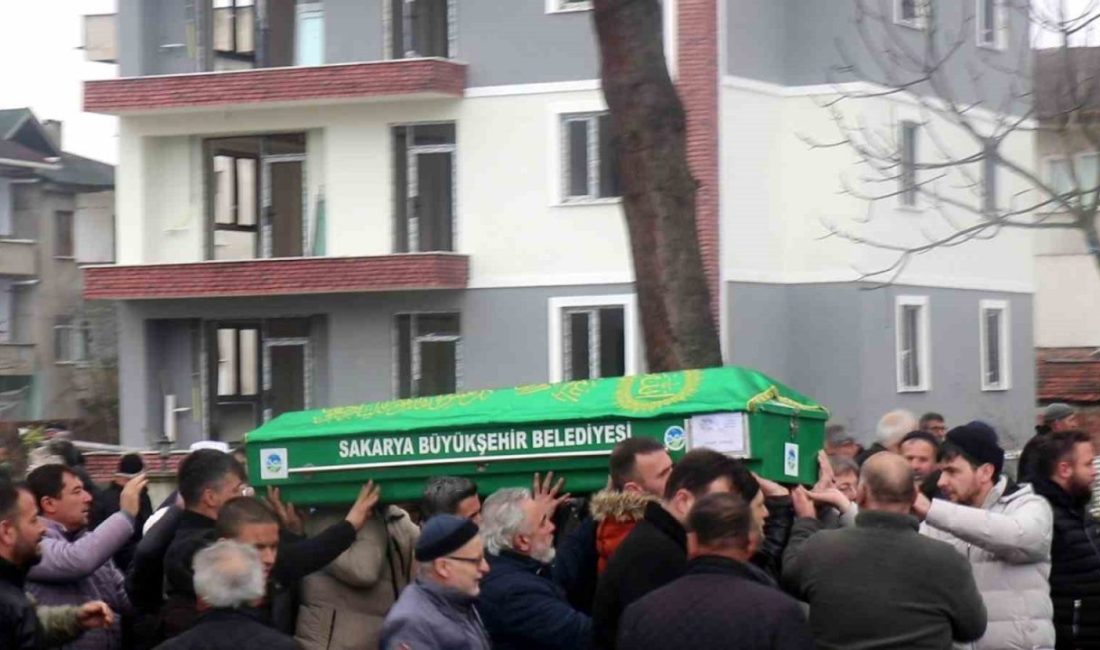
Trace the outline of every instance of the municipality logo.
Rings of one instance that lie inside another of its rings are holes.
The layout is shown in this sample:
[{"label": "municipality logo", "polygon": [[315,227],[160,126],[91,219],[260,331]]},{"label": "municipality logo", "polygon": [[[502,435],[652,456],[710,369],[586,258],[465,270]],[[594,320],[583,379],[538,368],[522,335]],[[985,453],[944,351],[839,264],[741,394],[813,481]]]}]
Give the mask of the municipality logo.
[{"label": "municipality logo", "polygon": [[260,453],[261,473],[261,478],[266,479],[283,479],[288,478],[288,466],[287,451],[284,447],[274,449],[261,449]]},{"label": "municipality logo", "polygon": [[265,466],[268,472],[274,473],[278,473],[282,471],[283,461],[281,454],[277,453],[270,453],[265,460]]},{"label": "municipality logo", "polygon": [[687,441],[685,432],[682,426],[671,426],[666,431],[664,435],[664,444],[667,449],[671,451],[680,451],[685,448]]}]

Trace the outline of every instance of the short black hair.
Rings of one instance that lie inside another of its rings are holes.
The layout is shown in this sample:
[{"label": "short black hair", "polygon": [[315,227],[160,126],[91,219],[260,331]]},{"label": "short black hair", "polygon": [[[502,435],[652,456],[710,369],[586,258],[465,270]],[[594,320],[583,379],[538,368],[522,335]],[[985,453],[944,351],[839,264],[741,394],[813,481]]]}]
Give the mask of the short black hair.
[{"label": "short black hair", "polygon": [[688,516],[687,528],[695,534],[698,543],[703,546],[744,548],[748,545],[749,535],[753,525],[753,514],[748,502],[738,496],[728,493],[716,493],[703,496],[696,502]]},{"label": "short black hair", "polygon": [[475,482],[465,477],[447,476],[432,477],[427,483],[422,496],[421,513],[421,520],[425,521],[438,514],[457,514],[458,505],[462,500],[478,495],[478,487]]},{"label": "short black hair", "polygon": [[1088,433],[1077,430],[1062,431],[1052,432],[1037,439],[1035,445],[1035,467],[1041,477],[1050,478],[1057,464],[1062,461],[1072,456],[1074,448],[1078,443],[1092,443],[1092,438]]},{"label": "short black hair", "polygon": [[665,451],[665,447],[655,438],[641,436],[628,438],[616,444],[609,459],[609,469],[613,489],[621,491],[626,483],[634,479],[637,456],[657,452]]},{"label": "short black hair", "polygon": [[190,507],[198,501],[205,490],[216,486],[230,473],[237,475],[241,480],[245,480],[245,474],[239,463],[229,454],[213,449],[199,449],[188,455],[180,464],[178,472],[179,493],[184,500],[185,506]]},{"label": "short black hair", "polygon": [[709,485],[720,478],[727,478],[731,484],[732,491],[747,502],[751,502],[759,490],[759,484],[742,462],[710,449],[696,449],[687,453],[674,466],[669,476],[664,497],[668,501],[681,489],[687,490],[696,497],[702,496]]},{"label": "short black hair", "polygon": [[279,524],[279,520],[271,509],[255,498],[242,496],[231,499],[225,503],[219,512],[216,525],[216,531],[219,537],[232,539],[236,537],[243,526],[251,524]]},{"label": "short black hair", "polygon": [[919,427],[923,430],[931,421],[937,421],[946,422],[944,416],[939,413],[933,412],[928,412],[921,416],[919,423]]},{"label": "short black hair", "polygon": [[15,519],[18,515],[19,505],[18,506],[20,492],[27,492],[34,495],[25,483],[5,480],[0,480],[0,521],[10,521]]},{"label": "short black hair", "polygon": [[50,454],[60,457],[66,466],[73,467],[82,466],[84,463],[84,457],[71,441],[63,439],[51,441],[48,446]]},{"label": "short black hair", "polygon": [[934,435],[922,430],[919,430],[908,433],[899,443],[899,447],[909,441],[918,440],[926,442],[932,445],[934,452],[938,455],[941,444],[940,440]]},{"label": "short black hair", "polygon": [[41,498],[60,498],[64,485],[64,478],[67,474],[80,480],[78,475],[68,467],[55,463],[38,466],[27,477],[27,484],[35,500],[36,505],[40,508]]},{"label": "short black hair", "polygon": [[[965,450],[949,441],[944,441],[941,446],[937,458],[937,462],[943,463],[952,461],[956,458],[963,458],[972,468],[976,470],[983,464],[993,464],[986,461],[980,461],[968,454]],[[994,466],[994,472],[991,479],[994,484],[998,482],[1002,473]]]}]

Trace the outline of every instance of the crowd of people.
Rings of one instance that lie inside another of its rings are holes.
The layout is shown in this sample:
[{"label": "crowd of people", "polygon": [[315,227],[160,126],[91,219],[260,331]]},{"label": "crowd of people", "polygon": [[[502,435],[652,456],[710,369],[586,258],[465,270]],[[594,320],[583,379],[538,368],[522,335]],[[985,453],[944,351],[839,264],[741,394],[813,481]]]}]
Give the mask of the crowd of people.
[{"label": "crowd of people", "polygon": [[194,449],[178,466],[178,490],[154,511],[139,455],[123,457],[112,484],[101,488],[89,479],[75,450],[64,445],[20,480],[0,480],[0,648],[279,650],[561,649],[566,650],[930,648],[1100,648],[1100,526],[1089,514],[1095,450],[1070,407],[1054,404],[1026,448],[1014,482],[1005,468],[1005,451],[994,429],[980,420],[949,428],[941,415],[884,414],[868,449],[839,425],[828,426],[816,485],[788,487],[758,476],[742,461],[708,449],[693,449],[674,460],[658,440],[641,436],[620,442],[610,455],[608,487],[584,500],[572,498],[551,474],[534,476],[531,488],[503,488],[485,497],[468,477],[440,476],[428,480],[420,504],[384,505],[380,488],[369,481],[348,509],[317,507],[303,513],[270,488],[263,500],[255,494],[240,456],[215,448]]}]

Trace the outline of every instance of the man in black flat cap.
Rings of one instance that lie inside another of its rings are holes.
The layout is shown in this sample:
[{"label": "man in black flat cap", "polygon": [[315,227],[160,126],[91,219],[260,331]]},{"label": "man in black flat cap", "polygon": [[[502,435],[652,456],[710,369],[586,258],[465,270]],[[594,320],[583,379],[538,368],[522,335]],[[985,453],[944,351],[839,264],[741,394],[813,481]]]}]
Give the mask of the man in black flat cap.
[{"label": "man in black flat cap", "polygon": [[422,529],[415,548],[415,559],[420,565],[417,579],[406,587],[384,621],[381,642],[381,650],[413,650],[425,648],[444,650],[490,650],[489,638],[474,605],[480,590],[480,581],[489,571],[478,527],[471,519],[441,513],[429,519]]}]

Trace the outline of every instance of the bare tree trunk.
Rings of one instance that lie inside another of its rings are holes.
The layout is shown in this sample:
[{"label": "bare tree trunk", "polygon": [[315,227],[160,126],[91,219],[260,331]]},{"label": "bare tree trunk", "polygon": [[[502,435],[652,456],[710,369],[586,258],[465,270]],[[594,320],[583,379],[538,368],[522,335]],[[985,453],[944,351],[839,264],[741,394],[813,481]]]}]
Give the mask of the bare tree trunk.
[{"label": "bare tree trunk", "polygon": [[652,372],[722,365],[721,350],[700,250],[695,211],[696,183],[691,174],[686,155],[686,123],[684,109],[669,76],[663,49],[662,10],[659,0],[594,0],[594,17],[602,58],[602,85],[609,109],[614,144],[619,152],[625,216],[629,230],[648,369]]}]

